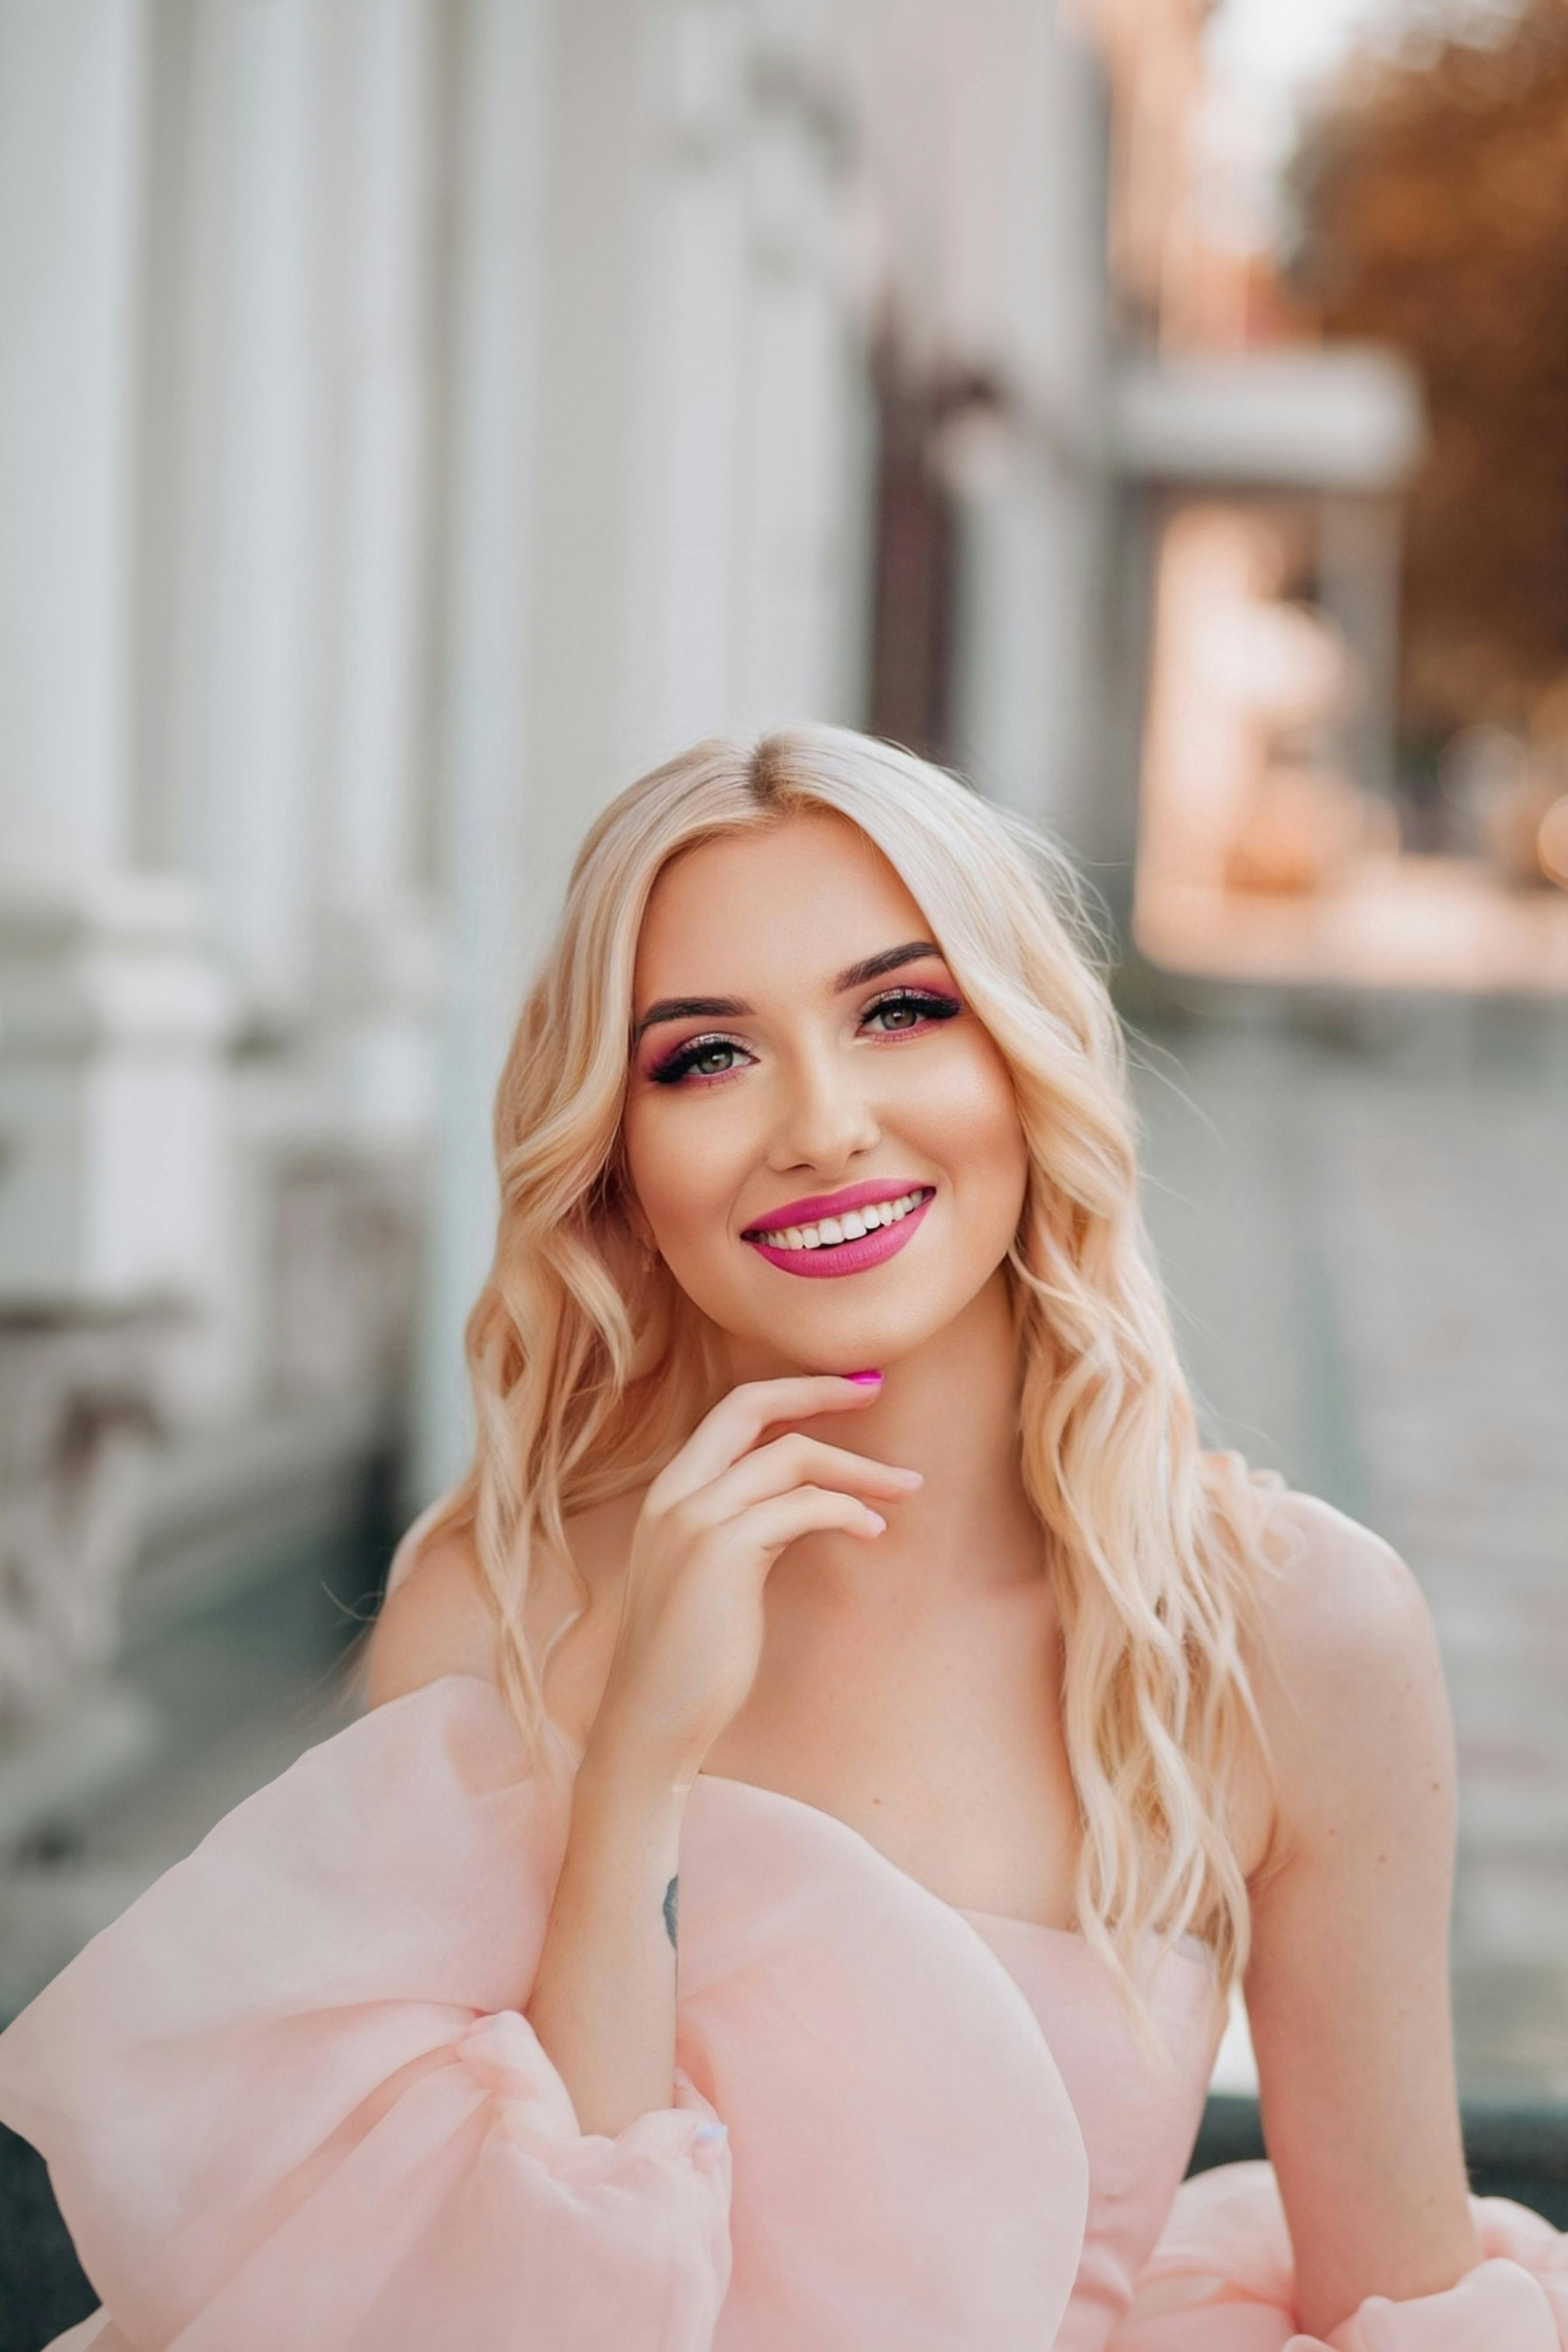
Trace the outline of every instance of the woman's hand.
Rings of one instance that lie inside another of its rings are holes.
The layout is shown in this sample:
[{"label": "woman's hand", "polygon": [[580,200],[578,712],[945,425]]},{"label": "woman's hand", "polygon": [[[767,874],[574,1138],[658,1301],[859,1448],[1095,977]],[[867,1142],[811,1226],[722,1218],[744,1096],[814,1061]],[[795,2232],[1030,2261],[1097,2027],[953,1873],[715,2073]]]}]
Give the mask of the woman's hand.
[{"label": "woman's hand", "polygon": [[865,1405],[880,1392],[880,1385],[834,1375],[807,1375],[742,1383],[714,1406],[648,1488],[634,1531],[616,1640],[589,1745],[590,1751],[633,1751],[647,1769],[689,1786],[710,1746],[743,1704],[757,1674],[764,1636],[763,1585],[774,1560],[790,1543],[809,1533],[835,1530],[874,1540],[887,1522],[872,1504],[896,1500],[920,1486],[921,1473],[887,1465],[795,1432],[759,1444],[768,1427]]}]

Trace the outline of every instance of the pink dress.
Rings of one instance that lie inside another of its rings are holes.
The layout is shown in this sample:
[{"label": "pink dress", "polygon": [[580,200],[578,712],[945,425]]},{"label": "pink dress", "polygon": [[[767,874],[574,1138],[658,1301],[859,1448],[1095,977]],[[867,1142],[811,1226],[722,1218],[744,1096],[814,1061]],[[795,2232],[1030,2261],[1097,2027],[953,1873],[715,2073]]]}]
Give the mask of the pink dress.
[{"label": "pink dress", "polygon": [[[705,1774],[691,1791],[681,1833],[677,2065],[673,2101],[610,2137],[581,2133],[566,2088],[523,2017],[564,1843],[574,1751],[559,1733],[550,1772],[532,1777],[500,1697],[481,1680],[454,1675],[365,1716],[246,1801],[64,1970],[0,2039],[0,2117],[39,2147],[103,2309],[56,2344],[103,2352],[1324,2352],[1295,2327],[1289,2250],[1268,2166],[1232,2166],[1182,2185],[1221,2021],[1210,1958],[1191,1942],[1168,1955],[1154,1988],[1170,2066],[1142,2056],[1108,1978],[1079,1937],[947,1906],[841,1821],[795,1798]],[[1568,2241],[1518,2206],[1476,2203],[1486,2261],[1449,2292],[1395,2305],[1373,2297],[1330,2340],[1337,2352],[1568,2352]]]}]

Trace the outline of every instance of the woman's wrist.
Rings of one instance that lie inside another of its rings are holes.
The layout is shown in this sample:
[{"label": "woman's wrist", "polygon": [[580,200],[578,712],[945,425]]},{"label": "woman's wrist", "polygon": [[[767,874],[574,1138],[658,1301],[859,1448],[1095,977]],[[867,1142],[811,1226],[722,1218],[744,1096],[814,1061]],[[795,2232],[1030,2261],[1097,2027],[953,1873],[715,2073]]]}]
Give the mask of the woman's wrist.
[{"label": "woman's wrist", "polygon": [[578,1768],[573,1790],[571,1820],[563,1876],[570,1881],[586,1878],[599,1893],[643,1881],[660,1893],[678,1867],[680,1832],[689,1781],[633,1744],[607,1738],[589,1748]]},{"label": "woman's wrist", "polygon": [[577,1769],[574,1786],[584,1792],[584,1801],[618,1811],[641,1810],[656,1815],[673,1807],[678,1818],[701,1764],[700,1757],[670,1753],[631,1727],[616,1720],[602,1707]]}]

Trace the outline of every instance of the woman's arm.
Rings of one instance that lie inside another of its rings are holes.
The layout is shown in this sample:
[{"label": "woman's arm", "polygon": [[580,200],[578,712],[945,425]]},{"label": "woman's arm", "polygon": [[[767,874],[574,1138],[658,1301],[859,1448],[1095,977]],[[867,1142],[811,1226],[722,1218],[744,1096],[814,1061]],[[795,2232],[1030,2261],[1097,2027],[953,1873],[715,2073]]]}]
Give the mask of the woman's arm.
[{"label": "woman's arm", "polygon": [[57,1977],[0,2038],[0,2116],[39,2147],[84,2265],[114,2323],[105,2341],[266,2352],[306,2343],[312,2352],[422,2352],[450,2342],[481,2352],[708,2352],[729,2280],[730,2157],[721,2117],[679,2068],[664,2104],[610,2137],[584,2137],[564,2084],[516,2002],[532,1979],[566,1836],[567,1790],[535,1769],[500,1694],[480,1675],[457,1670],[365,1714],[247,1800]]},{"label": "woman's arm", "polygon": [[571,1832],[526,2015],[571,2093],[582,2130],[614,2136],[639,2114],[668,2103],[675,2062],[676,1949],[679,1845],[686,1790],[671,1780],[655,1780],[634,1755],[621,1763],[613,1753],[585,1758],[574,1784]]},{"label": "woman's arm", "polygon": [[[638,2115],[668,2105],[675,2067],[677,1874],[684,1791],[647,1769],[634,1752],[604,1751],[584,1759],[574,1781],[570,1832],[531,1995],[524,2012],[569,2091],[582,2131],[614,2137]],[[445,1674],[464,1673],[496,1679],[494,1622],[468,1535],[451,1531],[428,1548],[381,1610],[365,1659],[364,1693],[372,1707],[405,1696]],[[530,1612],[531,1630],[540,1641],[578,1600],[563,1570],[547,1551],[540,1556]],[[579,1651],[560,1663],[568,1669],[574,1712],[593,1717],[607,1661]]]},{"label": "woman's arm", "polygon": [[1325,1504],[1294,1496],[1285,1505],[1302,1538],[1295,1565],[1270,1593],[1268,1654],[1254,1663],[1258,1695],[1278,1774],[1278,1810],[1268,1864],[1254,1892],[1254,1948],[1245,1990],[1259,2070],[1264,2128],[1281,2190],[1295,2253],[1300,2325],[1324,2336],[1373,2294],[1399,2302],[1448,2289],[1481,2258],[1469,2214],[1455,2083],[1448,1985],[1448,1935],[1455,1835],[1455,1766],[1449,1711],[1431,1618],[1412,1573],[1384,1542]]},{"label": "woman's arm", "polygon": [[[808,1375],[742,1384],[715,1405],[642,1498],[604,1619],[615,1618],[613,1648],[587,1642],[590,1735],[574,1782],[568,1838],[525,2016],[568,2091],[582,2131],[615,2137],[641,2115],[668,2105],[675,2063],[679,1848],[686,1799],[708,1746],[743,1699],[755,1675],[763,1640],[763,1587],[774,1558],[800,1534],[832,1527],[873,1538],[887,1524],[862,1496],[900,1500],[920,1477],[796,1432],[760,1444],[766,1432],[788,1421],[865,1407],[868,1387],[835,1375]],[[374,1706],[453,1670],[495,1675],[490,1613],[469,1540],[453,1533],[431,1547],[388,1600],[367,1660],[367,1694]],[[531,1611],[530,1638],[540,1638],[550,1604],[543,1597]]]}]

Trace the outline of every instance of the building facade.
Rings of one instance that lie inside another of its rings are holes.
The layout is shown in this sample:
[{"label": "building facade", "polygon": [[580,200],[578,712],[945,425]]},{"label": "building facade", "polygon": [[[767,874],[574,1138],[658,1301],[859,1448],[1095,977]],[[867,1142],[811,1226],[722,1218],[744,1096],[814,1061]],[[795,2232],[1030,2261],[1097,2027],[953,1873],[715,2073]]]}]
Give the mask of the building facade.
[{"label": "building facade", "polygon": [[1079,838],[1089,833],[1110,452],[1105,432],[1109,81],[1090,26],[1018,0],[0,0],[0,1836],[11,1832],[72,1773],[120,1770],[142,1737],[112,1675],[127,1617],[207,1594],[362,1510],[366,1474],[394,1452],[408,1512],[466,1465],[461,1328],[494,1233],[489,1104],[520,992],[586,822],[630,776],[700,734],[803,717],[866,723],[896,695],[898,644],[929,670],[930,740],[994,794]]}]

